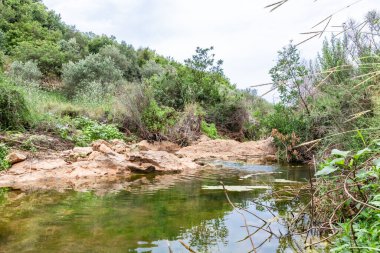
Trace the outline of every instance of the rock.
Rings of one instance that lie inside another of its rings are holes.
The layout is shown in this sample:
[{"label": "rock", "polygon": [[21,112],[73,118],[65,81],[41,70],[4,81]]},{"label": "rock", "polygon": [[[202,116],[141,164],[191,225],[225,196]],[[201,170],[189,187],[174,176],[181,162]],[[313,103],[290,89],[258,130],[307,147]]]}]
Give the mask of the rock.
[{"label": "rock", "polygon": [[146,174],[155,172],[156,170],[155,166],[153,166],[151,165],[146,168],[142,168],[138,167],[133,164],[132,164],[128,166],[128,169],[132,172],[137,173],[141,173]]},{"label": "rock", "polygon": [[130,154],[129,161],[136,165],[142,171],[146,171],[148,168],[153,166],[156,169],[153,171],[160,173],[172,173],[179,172],[190,169],[198,168],[199,166],[193,162],[185,159],[181,159],[174,155],[165,151],[153,151],[145,151],[137,152]]},{"label": "rock", "polygon": [[12,165],[26,160],[28,158],[25,155],[18,152],[12,152],[6,156],[6,161],[7,159],[10,163]]},{"label": "rock", "polygon": [[180,150],[180,146],[174,143],[167,141],[165,141],[150,143],[148,141],[144,140],[135,145],[138,150],[141,151],[165,151],[171,153],[173,153],[179,150]]},{"label": "rock", "polygon": [[92,147],[74,147],[74,150],[73,148],[72,153],[76,154],[80,156],[86,156],[90,155],[93,151]]},{"label": "rock", "polygon": [[111,149],[111,148],[104,144],[101,144],[100,146],[93,150],[95,150],[101,152],[105,154],[113,154],[116,152]]},{"label": "rock", "polygon": [[108,141],[102,140],[97,140],[93,142],[92,145],[93,150],[98,150],[101,145],[103,144],[109,147],[113,146],[111,145],[113,144],[106,142]]},{"label": "rock", "polygon": [[58,168],[60,168],[67,165],[67,163],[62,159],[49,159],[47,160],[35,161],[29,165],[24,166],[26,167],[30,166],[28,167],[32,170],[54,170]]},{"label": "rock", "polygon": [[269,139],[259,141],[239,142],[232,140],[208,140],[204,137],[204,141],[201,141],[194,145],[183,148],[176,153],[177,156],[190,158],[194,161],[201,160],[229,160],[250,161],[254,163],[261,164],[272,163],[276,161],[276,150],[273,144],[272,138],[267,138]]},{"label": "rock", "polygon": [[128,146],[124,141],[116,139],[109,142],[112,144],[112,150],[120,154],[121,154],[125,153],[128,149]]}]

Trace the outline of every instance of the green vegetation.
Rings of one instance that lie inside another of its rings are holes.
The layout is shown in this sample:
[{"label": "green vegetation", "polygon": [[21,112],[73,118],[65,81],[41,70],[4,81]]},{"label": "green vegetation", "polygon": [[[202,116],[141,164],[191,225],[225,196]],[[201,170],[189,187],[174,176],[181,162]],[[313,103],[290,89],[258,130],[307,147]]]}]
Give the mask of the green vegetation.
[{"label": "green vegetation", "polygon": [[316,214],[320,221],[336,220],[340,228],[334,232],[335,228],[333,227],[333,232],[338,234],[333,244],[333,248],[332,252],[345,252],[349,249],[353,252],[373,252],[373,249],[379,249],[380,245],[379,239],[380,233],[380,157],[380,143],[377,141],[367,147],[361,150],[353,152],[347,151],[333,150],[330,158],[321,163],[320,168],[316,174],[318,187],[315,195],[316,200],[319,204]]},{"label": "green vegetation", "polygon": [[[327,151],[334,148],[347,149],[360,149],[363,143],[380,137],[380,132],[378,128],[378,104],[376,103],[379,92],[378,80],[377,76],[379,69],[379,52],[377,48],[379,37],[374,31],[379,25],[379,12],[369,12],[365,19],[366,26],[359,30],[356,21],[347,22],[342,38],[333,37],[329,40],[325,40],[321,54],[313,61],[302,61],[299,52],[295,46],[291,45],[283,48],[279,53],[278,63],[270,71],[274,85],[277,89],[281,99],[271,114],[262,121],[270,129],[276,129],[274,136],[279,147],[284,155],[283,159],[290,161],[304,161],[311,160],[313,152],[323,158]],[[308,146],[298,147],[300,143],[315,140]],[[358,136],[356,129],[363,129]]]},{"label": "green vegetation", "polygon": [[312,226],[321,226],[320,230],[323,240],[332,239],[333,252],[372,252],[379,249],[379,234],[380,214],[379,165],[378,161],[380,151],[378,141],[380,137],[378,99],[380,90],[378,74],[379,74],[380,52],[378,48],[380,37],[378,32],[380,15],[377,11],[371,11],[366,16],[363,25],[351,20],[345,23],[342,36],[325,40],[321,53],[316,59],[307,63],[301,60],[300,53],[294,45],[285,46],[279,53],[277,64],[270,71],[274,85],[277,89],[281,99],[269,116],[262,120],[263,125],[272,130],[272,135],[283,159],[289,162],[311,161],[315,158],[321,160],[312,189],[313,197],[310,214]]},{"label": "green vegetation", "polygon": [[203,133],[207,136],[212,139],[217,139],[219,137],[218,134],[217,130],[214,123],[208,124],[207,122],[203,121],[201,123],[201,129],[202,133]]},{"label": "green vegetation", "polygon": [[[320,198],[320,214],[333,215],[333,226],[340,224],[343,229],[334,243],[335,251],[341,251],[348,247],[363,252],[377,247],[379,216],[378,212],[379,192],[378,146],[374,140],[380,139],[380,104],[379,73],[380,55],[379,46],[380,14],[375,11],[368,12],[363,22],[349,21],[345,23],[342,35],[326,39],[319,55],[311,61],[303,60],[296,46],[291,44],[279,51],[276,65],[269,71],[275,88],[279,93],[281,101],[273,105],[258,97],[254,89],[238,90],[225,75],[222,68],[223,61],[215,59],[213,48],[196,48],[195,54],[181,64],[148,48],[136,49],[125,42],[118,42],[115,37],[81,32],[61,21],[59,15],[47,9],[40,0],[2,0],[0,4],[0,132],[12,130],[23,131],[47,132],[80,146],[85,146],[98,139],[114,139],[137,140],[136,136],[152,140],[171,140],[183,146],[188,145],[203,133],[211,138],[232,137],[238,140],[258,139],[272,135],[278,148],[278,156],[286,162],[306,162],[314,159],[323,160],[316,184],[319,197],[340,184],[339,191],[329,199]],[[0,170],[10,166],[5,159],[8,148],[0,143]],[[342,187],[347,183],[354,199],[348,198],[337,208],[342,200],[337,197],[347,194]],[[36,151],[33,140],[26,140],[22,147],[27,150]],[[343,150],[362,150],[355,153],[337,152]],[[332,157],[325,159],[334,150]]]},{"label": "green vegetation", "polygon": [[[260,134],[254,132],[259,128],[252,128],[248,119],[254,118],[254,110],[247,101],[258,98],[254,93],[239,91],[228,79],[223,72],[221,60],[216,60],[212,48],[197,48],[195,54],[182,64],[166,58],[147,48],[136,49],[124,42],[118,43],[115,37],[80,32],[62,22],[59,16],[52,11],[48,11],[40,0],[5,0],[0,3],[0,28],[1,46],[0,63],[6,75],[3,82],[14,83],[15,90],[27,91],[23,94],[13,96],[25,97],[26,103],[22,113],[13,114],[13,122],[1,127],[11,130],[29,127],[35,130],[52,129],[55,133],[54,127],[67,116],[73,119],[86,117],[104,123],[99,125],[112,124],[129,135],[137,135],[143,138],[154,136],[163,136],[184,145],[200,133],[200,128],[195,127],[190,131],[183,131],[179,134],[175,133],[188,115],[186,109],[189,105],[196,104],[205,112],[200,117],[204,120],[213,124],[224,133],[242,139],[261,138]],[[85,129],[76,129],[86,134],[83,140],[69,134],[65,138],[84,145],[95,138],[100,138],[99,134],[91,133]],[[32,122],[26,117],[26,109],[30,110]],[[93,132],[97,132],[98,126],[92,126]],[[261,104],[267,103],[262,99]]]},{"label": "green vegetation", "polygon": [[7,156],[9,151],[7,146],[3,144],[0,144],[0,171],[3,170],[4,170],[10,167],[10,165],[8,161],[6,160],[6,156]]},{"label": "green vegetation", "polygon": [[57,131],[62,139],[72,141],[79,146],[86,146],[90,145],[94,141],[100,139],[105,140],[120,139],[124,139],[124,135],[112,124],[102,124],[87,118],[75,118],[65,117],[58,120],[56,124],[56,128],[55,131]]},{"label": "green vegetation", "polygon": [[30,113],[25,99],[23,93],[19,89],[8,82],[0,75],[0,130],[15,129],[21,129],[28,126],[30,119]]}]

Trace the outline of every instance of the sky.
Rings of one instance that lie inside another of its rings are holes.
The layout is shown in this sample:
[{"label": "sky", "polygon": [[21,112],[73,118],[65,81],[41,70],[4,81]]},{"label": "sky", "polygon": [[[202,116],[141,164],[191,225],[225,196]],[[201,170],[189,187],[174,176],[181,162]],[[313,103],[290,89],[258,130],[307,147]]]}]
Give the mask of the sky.
[{"label": "sky", "polygon": [[[309,37],[299,33],[313,31],[312,27],[330,15],[337,12],[333,17],[330,26],[340,25],[349,18],[362,19],[367,11],[375,9],[380,10],[380,0],[290,0],[280,8],[272,12],[263,7],[280,0],[128,0],[43,0],[47,7],[60,14],[62,18],[67,24],[76,26],[80,31],[87,32],[91,31],[97,34],[115,35],[119,42],[123,40],[137,48],[142,47],[148,47],[154,50],[160,55],[169,56],[180,62],[192,56],[198,46],[203,48],[214,46],[215,58],[224,60],[223,68],[226,75],[238,88],[246,88],[251,86],[270,82],[269,70],[276,64],[277,52],[292,40],[297,43]],[[323,41],[323,37],[311,40],[299,46],[302,56],[307,59],[315,58]],[[276,92],[265,95],[266,100],[274,101],[278,98]],[[270,87],[266,86],[258,88],[258,94],[263,96]],[[340,28],[330,27],[327,30],[336,30]],[[316,30],[322,30],[320,25]],[[344,7],[356,3],[348,8]]]}]

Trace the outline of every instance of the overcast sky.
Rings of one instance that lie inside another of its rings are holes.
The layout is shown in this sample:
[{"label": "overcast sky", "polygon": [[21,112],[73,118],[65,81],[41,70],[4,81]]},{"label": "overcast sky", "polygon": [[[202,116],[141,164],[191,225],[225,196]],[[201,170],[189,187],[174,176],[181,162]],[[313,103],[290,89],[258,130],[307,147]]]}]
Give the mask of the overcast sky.
[{"label": "overcast sky", "polygon": [[[137,48],[142,47],[148,47],[165,56],[170,56],[179,61],[191,57],[197,46],[204,47],[214,46],[216,57],[223,60],[225,73],[240,89],[256,84],[270,82],[268,71],[275,63],[277,52],[291,40],[299,42],[308,37],[303,37],[298,33],[310,31],[311,27],[331,14],[354,2],[358,3],[338,13],[332,20],[331,25],[339,25],[350,16],[361,20],[367,11],[375,9],[380,10],[380,0],[291,0],[273,13],[263,7],[279,0],[130,0],[43,0],[49,9],[55,10],[67,24],[74,25],[83,32],[91,31],[97,34],[115,35],[119,41],[123,40]],[[300,46],[304,58],[313,58],[321,47],[322,39],[315,39]],[[259,88],[259,94],[263,94],[269,87]],[[269,100],[273,100],[274,94],[265,96]]]}]

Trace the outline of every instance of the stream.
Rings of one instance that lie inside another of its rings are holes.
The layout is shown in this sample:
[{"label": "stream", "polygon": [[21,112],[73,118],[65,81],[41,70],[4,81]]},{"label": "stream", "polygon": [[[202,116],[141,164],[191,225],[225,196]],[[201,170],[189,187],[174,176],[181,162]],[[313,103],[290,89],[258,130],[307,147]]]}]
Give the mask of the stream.
[{"label": "stream", "polygon": [[[179,241],[181,240],[197,252],[248,252],[253,249],[249,239],[242,240],[248,235],[242,217],[227,200],[223,190],[210,188],[204,186],[220,186],[220,180],[227,186],[269,186],[271,190],[263,188],[245,191],[244,187],[236,187],[236,191],[227,192],[234,205],[245,209],[270,222],[270,229],[277,235],[286,234],[286,229],[281,220],[287,217],[299,202],[308,200],[275,197],[268,193],[274,190],[289,187],[297,187],[308,180],[309,172],[307,168],[299,166],[263,165],[255,165],[233,162],[221,162],[215,161],[215,168],[204,168],[191,175],[173,175],[164,185],[162,179],[158,180],[158,176],[136,176],[139,180],[127,191],[121,191],[102,194],[91,192],[81,192],[67,191],[63,192],[49,191],[22,192],[3,189],[0,195],[0,253],[17,252],[90,252],[141,252],[168,253],[189,252]],[[297,239],[284,237],[277,238],[260,229],[252,238],[258,252],[294,252],[296,247],[302,244],[302,238]],[[248,224],[259,227],[264,223],[249,212],[244,212]],[[259,204],[275,207],[273,214]],[[250,233],[256,232],[256,227],[249,227]]]}]

